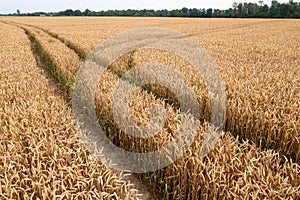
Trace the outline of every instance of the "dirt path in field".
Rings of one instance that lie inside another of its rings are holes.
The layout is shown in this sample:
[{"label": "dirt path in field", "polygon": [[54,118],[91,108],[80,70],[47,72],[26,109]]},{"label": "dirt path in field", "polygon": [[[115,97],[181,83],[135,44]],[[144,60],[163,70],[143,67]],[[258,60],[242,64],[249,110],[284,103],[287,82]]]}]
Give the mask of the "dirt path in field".
[{"label": "dirt path in field", "polygon": [[[81,50],[74,48],[74,47],[71,43],[48,31],[38,27],[30,25],[18,23],[11,23],[3,22],[5,23],[22,29],[27,32],[25,33],[27,34],[32,46],[31,48],[34,56],[38,65],[45,73],[44,73],[49,81],[50,85],[54,86],[52,87],[57,87],[58,82],[54,75],[47,69],[47,65],[43,60],[43,59],[32,40],[31,38],[30,40],[29,30],[26,29],[26,25],[40,30],[47,34],[53,38],[58,40],[76,53],[81,60],[84,60],[85,56],[82,52]],[[138,175],[133,174],[130,175],[128,175],[123,178],[124,180],[131,183],[133,188],[138,190],[141,195],[142,193],[142,196],[138,199],[145,200],[150,200],[152,199],[157,200],[161,199],[157,193],[154,189],[150,189],[147,184],[143,183],[139,178]],[[71,105],[71,97],[69,96],[64,92],[58,89],[57,90],[59,94],[60,95],[64,97],[64,98],[68,103],[68,105]],[[118,171],[114,171],[117,175],[121,173]],[[31,37],[33,37],[32,34]]]}]

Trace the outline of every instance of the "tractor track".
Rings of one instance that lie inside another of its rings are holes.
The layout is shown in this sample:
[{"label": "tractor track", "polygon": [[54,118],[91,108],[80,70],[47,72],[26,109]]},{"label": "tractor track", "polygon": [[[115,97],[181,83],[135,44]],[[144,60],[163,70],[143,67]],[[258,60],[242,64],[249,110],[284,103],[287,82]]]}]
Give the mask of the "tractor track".
[{"label": "tractor track", "polygon": [[[86,54],[80,54],[84,52],[83,51],[79,49],[69,41],[63,38],[62,38],[56,34],[42,28],[37,27],[32,25],[20,24],[21,23],[16,23],[14,24],[19,24],[26,27],[27,26],[29,26],[33,28],[39,29],[39,30],[44,32],[53,38],[58,40],[68,47],[70,49],[74,51],[82,61],[86,58]],[[159,199],[154,196],[155,192],[150,190],[152,192],[149,192],[148,188],[140,181],[137,175],[132,175],[134,176],[128,176],[125,178],[136,186],[134,187],[140,191],[140,192],[144,194],[144,196],[140,199]],[[282,155],[281,157],[283,157],[280,159],[284,160],[285,159]],[[55,75],[52,75],[52,77],[55,77]],[[23,30],[27,30],[25,29],[23,28]],[[190,35],[191,37],[194,35]],[[145,192],[143,190],[144,188]]]},{"label": "tractor track", "polygon": [[[53,38],[58,40],[66,46],[71,50],[75,52],[82,62],[86,57],[83,51],[77,48],[70,42],[47,30],[31,25],[24,24],[13,22],[7,22],[1,21],[2,23],[17,27],[23,30],[30,40],[32,52],[39,67],[46,72],[47,78],[53,87],[57,87],[57,84],[63,84],[61,79],[66,77],[59,78],[54,70],[59,70],[53,63],[53,62],[48,55],[44,56],[45,52],[40,51],[44,51],[41,44],[38,42],[34,36],[26,26],[31,26],[29,27],[35,28],[42,31]],[[140,180],[138,174],[128,174],[124,173],[127,174],[123,178],[124,180],[133,184],[133,188],[137,189],[142,195],[139,199],[144,200],[152,200],[150,199],[157,200],[161,198],[157,194],[157,192],[150,188]],[[56,91],[64,98],[67,103],[67,105],[71,107],[71,98],[70,93],[63,89],[65,88],[61,88]],[[113,170],[116,174],[120,174],[120,171]]]}]

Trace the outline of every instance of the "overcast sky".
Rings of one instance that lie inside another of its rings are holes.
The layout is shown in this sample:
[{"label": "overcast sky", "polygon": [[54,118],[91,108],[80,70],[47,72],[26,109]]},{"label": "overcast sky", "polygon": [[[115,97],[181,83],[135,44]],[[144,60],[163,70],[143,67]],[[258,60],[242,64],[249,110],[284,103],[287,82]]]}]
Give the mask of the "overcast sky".
[{"label": "overcast sky", "polygon": [[[234,1],[239,2],[258,2],[259,0],[256,1],[252,0],[204,0],[206,1],[200,0],[0,0],[0,13],[4,14],[11,13],[15,13],[18,8],[22,13],[41,11],[49,12],[54,11],[62,11],[68,9],[79,9],[83,11],[88,8],[88,9],[98,11],[102,10],[117,9],[172,9],[185,7],[192,8],[216,8],[223,9],[231,7]],[[265,0],[264,3],[270,4],[271,0]],[[279,0],[280,3],[287,2],[289,0]]]}]

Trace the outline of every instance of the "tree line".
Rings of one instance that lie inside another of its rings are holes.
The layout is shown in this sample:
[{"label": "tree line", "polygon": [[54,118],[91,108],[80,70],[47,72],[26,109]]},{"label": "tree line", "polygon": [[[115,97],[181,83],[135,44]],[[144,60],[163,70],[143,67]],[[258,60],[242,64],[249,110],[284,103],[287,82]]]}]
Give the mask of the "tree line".
[{"label": "tree line", "polygon": [[300,18],[300,3],[291,0],[287,3],[280,3],[276,0],[273,0],[270,6],[261,1],[257,3],[240,3],[234,2],[231,8],[223,10],[210,8],[208,9],[190,8],[186,8],[170,10],[165,9],[161,10],[146,9],[140,10],[129,9],[125,10],[118,10],[96,11],[92,11],[88,9],[84,11],[70,9],[54,13],[49,13],[41,12],[29,13],[23,14],[18,9],[16,13],[8,15],[21,16],[125,16],[148,17],[181,17],[204,18]]}]

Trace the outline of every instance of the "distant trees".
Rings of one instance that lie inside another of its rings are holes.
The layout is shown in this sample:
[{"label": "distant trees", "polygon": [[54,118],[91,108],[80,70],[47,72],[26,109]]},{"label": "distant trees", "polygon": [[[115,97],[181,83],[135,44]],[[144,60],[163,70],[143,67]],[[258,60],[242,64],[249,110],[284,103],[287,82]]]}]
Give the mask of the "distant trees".
[{"label": "distant trees", "polygon": [[[192,8],[187,8],[185,7],[181,9],[167,10],[166,9],[160,10],[147,9],[139,10],[128,9],[126,10],[116,10],[98,11],[98,12],[87,9],[82,12],[78,10],[73,11],[72,9],[68,9],[57,13],[46,13],[45,14],[53,16],[118,16],[157,17],[197,17],[208,18],[212,17],[219,18],[279,18],[300,18],[300,3],[295,2],[291,0],[287,3],[280,4],[277,0],[272,0],[271,7],[264,3],[265,2],[261,0],[257,3],[240,3],[234,2],[231,8],[224,10],[209,8],[210,9]],[[11,14],[9,15],[16,15],[39,16],[44,13],[41,12],[22,14],[17,9],[17,13]]]},{"label": "distant trees", "polygon": [[74,12],[74,16],[82,16],[82,12],[79,10],[75,10]]},{"label": "distant trees", "polygon": [[234,9],[234,17],[238,16],[237,15],[237,11],[238,3],[236,2],[234,2],[232,6]]},{"label": "distant trees", "polygon": [[86,9],[82,14],[85,16],[90,16],[88,15],[92,12],[88,9]]},{"label": "distant trees", "polygon": [[74,16],[74,11],[71,9],[69,9],[63,12],[65,13],[62,15],[67,16]]}]

